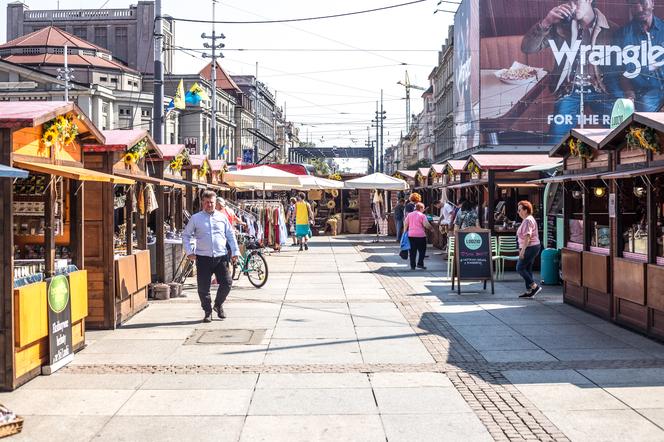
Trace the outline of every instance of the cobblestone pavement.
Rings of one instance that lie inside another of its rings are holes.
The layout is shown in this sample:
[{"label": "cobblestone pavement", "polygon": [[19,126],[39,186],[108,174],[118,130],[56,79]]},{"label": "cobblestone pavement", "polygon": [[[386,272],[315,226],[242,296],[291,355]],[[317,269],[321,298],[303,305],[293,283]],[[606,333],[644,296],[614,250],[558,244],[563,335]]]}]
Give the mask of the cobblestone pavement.
[{"label": "cobblestone pavement", "polygon": [[194,285],[186,286],[186,297],[156,302],[117,330],[87,332],[87,348],[76,355],[74,362],[53,376],[37,378],[15,392],[2,394],[0,401],[26,417],[24,433],[15,440],[266,440],[275,441],[351,440],[402,441],[431,440],[664,440],[664,346],[561,303],[560,288],[548,287],[536,300],[518,300],[521,283],[513,274],[496,283],[496,295],[487,294],[478,284],[464,284],[461,296],[451,290],[441,254],[430,248],[426,271],[407,271],[392,242],[371,243],[368,237],[314,238],[309,253],[287,248],[269,256],[270,278],[260,291],[239,280],[226,305],[227,320],[203,324]]}]

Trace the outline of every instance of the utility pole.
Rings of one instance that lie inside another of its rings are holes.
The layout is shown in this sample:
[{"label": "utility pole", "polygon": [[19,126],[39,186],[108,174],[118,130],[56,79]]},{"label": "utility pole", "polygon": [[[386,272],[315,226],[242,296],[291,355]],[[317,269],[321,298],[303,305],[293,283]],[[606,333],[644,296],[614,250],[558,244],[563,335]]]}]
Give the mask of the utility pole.
[{"label": "utility pole", "polygon": [[207,41],[202,45],[206,48],[211,48],[211,56],[206,53],[202,54],[203,58],[209,57],[212,59],[211,82],[211,102],[210,151],[212,160],[218,158],[217,123],[216,117],[217,111],[217,93],[216,82],[217,58],[223,58],[223,54],[220,53],[217,57],[216,49],[220,49],[226,46],[222,43],[217,45],[217,39],[223,40],[226,37],[222,34],[216,35],[215,26],[215,16],[217,0],[212,0],[212,36],[207,36],[204,32],[201,36],[202,39],[208,39],[212,42],[211,46]]},{"label": "utility pole", "polygon": [[584,98],[585,88],[590,85],[589,78],[585,75],[584,70],[584,63],[579,63],[580,70],[579,74],[575,76],[575,85],[580,89],[578,89],[580,96],[579,122],[579,126],[582,130],[584,128],[585,118],[584,113]]},{"label": "utility pole", "polygon": [[384,129],[384,120],[386,119],[385,114],[386,113],[383,109],[383,91],[381,88],[380,113],[380,120],[379,118],[380,124],[380,172],[383,173],[384,171],[384,157],[383,159],[384,153],[383,149],[384,147],[383,139]]},{"label": "utility pole", "polygon": [[380,132],[379,125],[379,104],[376,100],[376,105],[375,118],[372,122],[376,129],[376,140],[373,155],[374,153],[374,171],[376,172],[380,171],[380,167],[379,144],[379,136]]},{"label": "utility pole", "polygon": [[164,96],[164,89],[163,85],[164,79],[162,57],[162,38],[163,34],[162,11],[162,0],[155,0],[155,7],[154,45],[154,77],[153,86],[154,90],[153,97],[153,130],[152,136],[157,144],[163,143],[163,120],[164,110],[163,106]]},{"label": "utility pole", "polygon": [[68,46],[64,44],[64,68],[58,68],[57,70],[58,74],[57,79],[65,81],[64,90],[64,101],[69,102],[69,92],[70,87],[69,82],[75,78],[73,74],[74,70],[68,67]]}]

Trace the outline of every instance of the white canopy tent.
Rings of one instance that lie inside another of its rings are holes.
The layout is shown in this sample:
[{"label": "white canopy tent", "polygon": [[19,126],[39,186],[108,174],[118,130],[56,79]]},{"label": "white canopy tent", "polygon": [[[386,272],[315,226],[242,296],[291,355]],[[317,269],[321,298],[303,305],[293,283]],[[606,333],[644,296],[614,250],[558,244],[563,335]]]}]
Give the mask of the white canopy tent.
[{"label": "white canopy tent", "polygon": [[338,181],[314,176],[312,175],[301,175],[300,178],[302,185],[303,190],[313,190],[342,189],[344,188],[344,184],[342,181]]},{"label": "white canopy tent", "polygon": [[345,182],[345,188],[350,189],[388,190],[401,191],[409,190],[409,186],[406,181],[378,172],[373,174],[362,177],[349,180]]},{"label": "white canopy tent", "polygon": [[272,190],[269,186],[289,186],[289,188],[302,188],[300,176],[271,167],[263,165],[252,168],[224,173],[223,178],[226,183],[234,187],[262,190]]}]

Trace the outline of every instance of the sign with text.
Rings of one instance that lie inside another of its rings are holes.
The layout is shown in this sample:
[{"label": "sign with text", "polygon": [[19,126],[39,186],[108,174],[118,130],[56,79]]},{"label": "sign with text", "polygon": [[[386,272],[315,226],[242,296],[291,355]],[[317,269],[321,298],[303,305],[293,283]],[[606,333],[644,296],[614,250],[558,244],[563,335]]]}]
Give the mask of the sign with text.
[{"label": "sign with text", "polygon": [[[486,281],[490,279],[492,288],[492,293],[494,293],[491,245],[491,235],[489,230],[473,227],[455,232],[455,269],[452,281],[452,288],[454,288],[454,278],[459,282],[463,280],[484,281],[484,289],[486,289]],[[458,284],[458,291],[460,294],[460,284]]]},{"label": "sign with text", "polygon": [[50,374],[56,371],[73,360],[73,345],[71,319],[71,303],[70,288],[68,278],[63,275],[58,275],[47,280],[48,287],[47,292],[49,347],[49,365],[42,369],[44,374]]}]

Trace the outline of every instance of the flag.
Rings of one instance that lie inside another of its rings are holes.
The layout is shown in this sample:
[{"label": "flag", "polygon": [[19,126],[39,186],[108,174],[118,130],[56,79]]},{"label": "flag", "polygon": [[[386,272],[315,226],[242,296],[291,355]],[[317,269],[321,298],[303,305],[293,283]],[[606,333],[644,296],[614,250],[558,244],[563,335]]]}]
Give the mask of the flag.
[{"label": "flag", "polygon": [[185,98],[185,102],[191,104],[195,105],[199,104],[203,100],[209,100],[208,96],[198,83],[194,83],[186,94]]},{"label": "flag", "polygon": [[228,154],[229,150],[228,146],[227,145],[223,145],[221,149],[221,156],[222,158],[226,158]]},{"label": "flag", "polygon": [[179,83],[177,88],[176,93],[172,101],[175,108],[180,109],[185,109],[186,105],[184,96],[185,97],[183,81],[182,78]]}]

